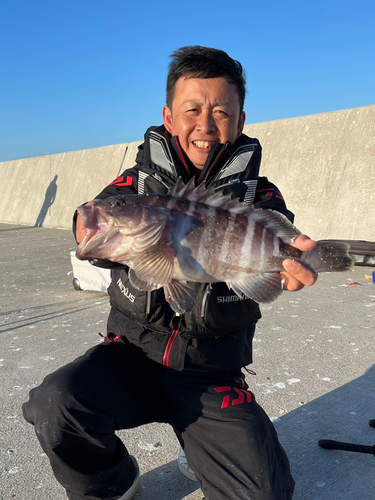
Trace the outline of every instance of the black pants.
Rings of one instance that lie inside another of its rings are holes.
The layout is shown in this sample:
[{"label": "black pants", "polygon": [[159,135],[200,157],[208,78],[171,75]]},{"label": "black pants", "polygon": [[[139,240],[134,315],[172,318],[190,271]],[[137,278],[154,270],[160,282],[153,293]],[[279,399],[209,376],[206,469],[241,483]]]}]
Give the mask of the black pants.
[{"label": "black pants", "polygon": [[35,431],[43,449],[48,456],[56,478],[66,489],[70,500],[105,499],[117,499],[130,487],[134,478],[134,468],[124,444],[115,434],[116,430],[127,429],[151,422],[165,422],[171,424],[185,452],[189,464],[194,471],[207,500],[290,500],[295,485],[290,473],[288,460],[279,442],[274,427],[245,384],[242,373],[215,375],[199,374],[189,375],[166,371],[140,353],[132,345],[106,342],[91,349],[84,355],[46,377],[41,385],[30,392],[30,400],[23,405],[25,419],[35,426]]}]

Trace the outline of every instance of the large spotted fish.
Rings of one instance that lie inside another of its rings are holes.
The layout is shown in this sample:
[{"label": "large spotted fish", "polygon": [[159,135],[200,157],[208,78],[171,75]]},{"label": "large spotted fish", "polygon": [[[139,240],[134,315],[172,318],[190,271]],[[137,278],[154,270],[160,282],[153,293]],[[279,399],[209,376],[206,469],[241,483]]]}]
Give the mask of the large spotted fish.
[{"label": "large spotted fish", "polygon": [[100,258],[127,265],[129,269],[129,279],[133,286],[140,290],[153,290],[163,287],[166,299],[174,311],[181,314],[192,309],[197,295],[188,282],[223,282],[240,297],[246,296],[258,302],[272,302],[282,291],[282,261],[286,258],[295,259],[316,272],[348,270],[352,263],[348,255],[348,244],[335,242],[329,243],[319,242],[313,251],[302,252],[290,245],[300,233],[282,214],[271,210],[256,209],[215,192],[213,188],[207,190],[203,183],[196,187],[193,179],[186,185],[179,179],[168,194],[123,195],[90,202],[77,209],[88,232],[86,236],[78,247],[76,255],[81,260]]}]

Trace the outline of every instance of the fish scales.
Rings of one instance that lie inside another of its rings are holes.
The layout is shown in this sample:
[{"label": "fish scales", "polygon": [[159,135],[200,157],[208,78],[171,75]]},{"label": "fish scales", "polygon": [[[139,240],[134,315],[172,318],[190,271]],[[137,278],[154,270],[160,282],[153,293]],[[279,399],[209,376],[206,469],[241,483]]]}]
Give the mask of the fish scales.
[{"label": "fish scales", "polygon": [[[172,223],[169,229],[175,244],[178,248],[179,257],[176,259],[182,271],[182,275],[178,274],[181,279],[186,278],[197,281],[211,279],[211,274],[214,263],[213,250],[220,241],[220,235],[223,229],[218,220],[218,213],[215,208],[202,205],[195,202],[190,202],[185,215],[179,215],[178,219],[183,222],[176,228]],[[190,218],[198,223],[193,227],[184,221]],[[172,211],[171,215],[172,221],[174,218],[174,214]],[[227,221],[223,220],[225,226]]]},{"label": "fish scales", "polygon": [[[211,259],[212,265],[217,264],[218,256],[221,256],[224,250],[225,240],[222,236],[228,231],[229,223],[229,217],[222,217],[220,212],[214,207],[210,207],[209,215],[210,217],[210,224],[209,229],[203,237],[203,230],[202,233],[202,246],[208,250],[209,254],[208,254]],[[216,272],[217,268],[212,272]]]},{"label": "fish scales", "polygon": [[[234,273],[248,273],[265,270],[274,271],[283,271],[282,264],[283,256],[279,254],[274,255],[275,242],[276,238],[273,233],[253,221],[249,221],[247,217],[239,215],[228,215],[227,211],[203,206],[192,202],[187,213],[203,223],[187,234],[181,242],[183,247],[188,248],[196,262],[202,264],[204,271],[200,267],[201,272],[195,274],[198,268],[194,269],[190,268],[184,276],[191,280],[210,280],[214,276],[217,280],[226,281],[232,278]],[[253,248],[253,252],[249,251]]]},{"label": "fish scales", "polygon": [[[232,269],[238,271],[240,267],[238,259],[233,259],[233,254],[240,254],[245,236],[245,231],[239,229],[247,226],[247,221],[245,217],[233,216],[229,217],[225,211],[215,208],[196,205],[193,215],[203,223],[185,236],[182,245],[189,249],[194,259],[203,265],[206,274],[209,275],[208,280],[214,276],[222,281],[226,278],[231,275]],[[196,279],[196,276],[189,275],[189,279]]]},{"label": "fish scales", "polygon": [[247,218],[239,215],[236,215],[231,217],[227,217],[228,225],[223,236],[218,237],[222,242],[221,253],[215,251],[215,255],[218,261],[218,268],[216,276],[220,275],[221,271],[221,280],[225,281],[224,276],[231,276],[237,272],[243,272],[248,265],[248,252],[243,251],[247,235],[248,227],[248,223]]},{"label": "fish scales", "polygon": [[221,255],[223,262],[230,264],[229,263],[229,257],[235,253],[236,253],[237,247],[235,239],[235,217],[228,217],[228,225],[226,230],[223,235],[223,245]]},{"label": "fish scales", "polygon": [[[179,220],[180,224],[176,227],[173,223],[170,226],[170,233],[176,247],[179,258],[176,256],[175,262],[176,268],[176,279],[192,279],[198,281],[211,278],[207,273],[204,264],[209,258],[209,247],[207,244],[205,227],[207,227],[207,221],[211,207],[204,207],[194,201],[189,201],[184,212],[185,204],[180,205],[180,199],[176,205],[177,211],[175,218]],[[192,227],[192,221],[196,223]],[[171,215],[173,220],[173,211]]]},{"label": "fish scales", "polygon": [[[241,261],[243,267],[251,268],[254,270],[263,270],[264,266],[265,253],[267,248],[265,244],[266,243],[265,236],[268,232],[261,226],[253,221],[249,220],[247,231],[247,236],[246,241],[243,246],[243,252]],[[245,250],[248,244],[248,251]],[[270,270],[280,270],[271,268]],[[280,258],[280,254],[278,257]]]},{"label": "fish scales", "polygon": [[[226,281],[234,273],[247,273],[262,267],[263,258],[267,257],[269,262],[271,256],[266,256],[267,248],[263,240],[267,237],[271,245],[267,245],[273,250],[273,234],[252,221],[249,221],[247,217],[239,215],[228,215],[227,211],[206,206],[191,202],[186,214],[200,220],[202,224],[183,236],[181,245],[189,250],[196,261],[204,264],[207,279],[213,276],[222,281]],[[277,262],[272,270],[282,270],[280,254]],[[193,276],[191,268],[188,279],[198,279],[198,275]],[[252,257],[249,250],[253,244],[255,252]],[[177,239],[181,238],[181,232],[177,229],[179,233]]]},{"label": "fish scales", "polygon": [[[196,232],[198,233],[193,245],[189,247],[193,249],[192,254],[197,262],[202,263],[202,268],[204,268],[207,273],[213,276],[213,271],[208,269],[207,264],[208,262],[212,262],[212,246],[211,241],[218,242],[217,233],[214,229],[208,230],[204,229],[208,227],[214,228],[217,210],[212,207],[205,207],[205,212],[203,216],[204,220],[202,226],[192,231],[192,236]],[[197,218],[203,214],[199,211],[200,205],[195,204],[193,216]],[[189,235],[186,235],[186,241],[189,245],[190,238]]]},{"label": "fish scales", "polygon": [[239,257],[239,260],[241,263],[246,262],[246,258],[247,260],[249,254],[253,255],[255,249],[253,245],[254,233],[254,222],[247,218],[246,225],[244,242],[243,242],[241,250],[241,253]]},{"label": "fish scales", "polygon": [[130,283],[140,290],[150,291],[163,287],[166,299],[174,311],[179,314],[192,309],[196,296],[189,282],[225,282],[241,299],[245,296],[260,302],[272,302],[282,291],[282,261],[286,258],[293,258],[316,272],[329,271],[343,271],[351,267],[347,244],[319,242],[314,251],[302,252],[290,245],[300,233],[284,216],[271,210],[255,209],[205,187],[203,183],[196,188],[192,179],[186,186],[180,179],[167,195],[146,194],[118,196],[101,200],[96,200],[77,208],[88,233],[77,249],[77,257],[83,260],[100,258],[128,265]]}]

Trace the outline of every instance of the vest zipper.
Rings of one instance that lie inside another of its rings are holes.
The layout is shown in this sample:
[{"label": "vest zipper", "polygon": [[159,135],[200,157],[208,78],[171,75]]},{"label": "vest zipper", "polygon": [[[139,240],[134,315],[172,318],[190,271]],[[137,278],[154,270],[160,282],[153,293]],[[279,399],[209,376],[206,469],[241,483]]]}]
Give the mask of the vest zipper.
[{"label": "vest zipper", "polygon": [[208,298],[209,294],[211,293],[212,289],[213,288],[211,283],[209,283],[206,288],[205,293],[202,300],[201,312],[201,316],[203,319],[205,315],[206,305]]},{"label": "vest zipper", "polygon": [[146,300],[146,316],[148,317],[149,314],[151,309],[151,291],[147,291]]},{"label": "vest zipper", "polygon": [[154,178],[160,183],[169,191],[171,188],[171,186],[167,185],[160,176],[156,173],[155,173],[153,174],[152,175],[153,179]]},{"label": "vest zipper", "polygon": [[223,189],[224,188],[231,185],[236,184],[241,182],[240,179],[234,179],[224,184],[218,186],[214,188],[215,193],[216,192]]}]

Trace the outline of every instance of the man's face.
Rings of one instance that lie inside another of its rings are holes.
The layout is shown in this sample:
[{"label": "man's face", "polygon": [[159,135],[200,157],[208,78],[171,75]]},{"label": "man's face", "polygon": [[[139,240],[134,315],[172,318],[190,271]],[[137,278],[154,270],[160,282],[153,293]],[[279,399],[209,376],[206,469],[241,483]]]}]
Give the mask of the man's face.
[{"label": "man's face", "polygon": [[213,142],[224,143],[228,141],[232,143],[241,135],[245,120],[245,113],[240,113],[239,97],[236,85],[228,82],[224,77],[207,79],[182,77],[177,80],[171,109],[164,105],[163,112],[163,119],[165,127],[172,136],[178,136],[183,149],[196,168],[202,169],[206,160]]}]

